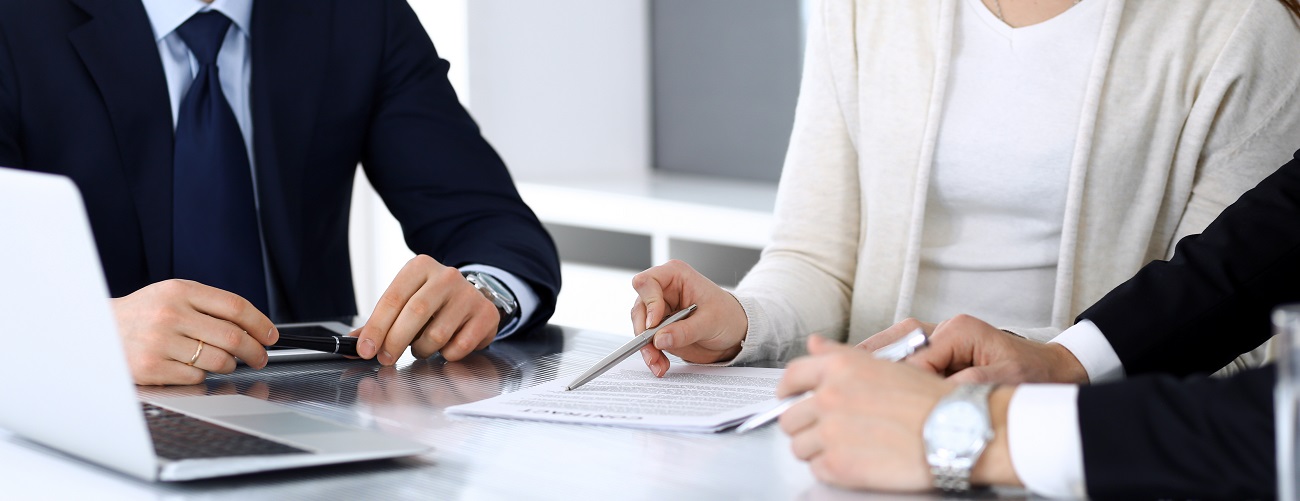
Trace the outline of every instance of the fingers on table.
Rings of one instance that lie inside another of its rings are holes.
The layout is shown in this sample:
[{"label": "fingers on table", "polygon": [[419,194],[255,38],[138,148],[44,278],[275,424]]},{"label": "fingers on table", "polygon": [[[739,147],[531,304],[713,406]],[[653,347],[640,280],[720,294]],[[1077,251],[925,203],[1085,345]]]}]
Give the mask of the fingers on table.
[{"label": "fingers on table", "polygon": [[173,361],[208,372],[227,374],[234,371],[237,364],[234,356],[220,348],[197,339],[184,336],[177,336],[168,350],[168,354]]},{"label": "fingers on table", "polygon": [[802,460],[807,461],[821,453],[824,448],[824,443],[821,437],[821,432],[816,425],[818,413],[815,400],[811,399],[806,399],[789,408],[779,419],[779,424],[783,432],[791,437],[791,449],[795,456]]},{"label": "fingers on table", "polygon": [[791,451],[794,456],[803,461],[809,461],[815,458],[823,452],[824,448],[820,434],[816,428],[809,428],[791,436]]},{"label": "fingers on table", "polygon": [[149,369],[158,384],[198,384],[204,381],[208,372],[223,373],[232,373],[236,366],[234,357],[219,348],[183,335],[171,336],[163,348],[166,358]]},{"label": "fingers on table", "polygon": [[381,349],[380,362],[386,365],[391,365],[394,358],[404,351],[407,346],[411,346],[413,354],[420,358],[427,358],[435,353],[450,340],[465,319],[463,307],[452,300],[454,293],[448,290],[447,286],[434,281],[426,283],[411,295],[386,334]]},{"label": "fingers on table", "polygon": [[[204,348],[194,366],[213,372],[226,373],[233,371],[235,366],[234,357],[238,357],[251,367],[262,368],[267,364],[267,352],[260,342],[238,325],[231,322],[199,313],[189,315],[176,325],[181,336],[175,336],[174,347],[169,350],[169,354],[180,363],[188,363],[197,350],[195,341],[201,341],[209,346]],[[183,353],[188,349],[190,353]]]},{"label": "fingers on table", "polygon": [[443,266],[427,256],[416,256],[399,274],[381,297],[370,320],[361,332],[363,346],[369,341],[379,348],[375,354],[368,348],[359,346],[359,355],[375,356],[382,365],[393,365],[402,352],[410,345],[415,356],[425,359],[439,352],[450,361],[460,360],[474,351],[488,346],[494,339],[500,319],[495,307],[466,281],[456,268]]},{"label": "fingers on table", "polygon": [[149,370],[149,379],[136,382],[140,384],[177,385],[194,385],[203,383],[208,373],[200,368],[172,360],[166,360]]},{"label": "fingers on table", "polygon": [[467,287],[455,292],[455,297],[446,303],[443,308],[435,313],[423,332],[412,345],[412,351],[418,356],[424,358],[439,352],[446,360],[455,361],[463,359],[477,349],[488,346],[494,338],[500,321],[500,316],[494,306],[472,287]]},{"label": "fingers on table", "polygon": [[[431,257],[420,255],[411,259],[396,276],[379,299],[370,318],[361,331],[358,353],[364,358],[377,358],[381,364],[392,365],[428,321],[436,305],[422,303],[411,305],[412,299],[431,282],[437,282],[440,275],[454,273],[459,279],[459,272],[453,268],[444,267]],[[398,330],[404,325],[410,325],[404,330]],[[399,339],[390,339],[396,333]],[[436,291],[431,288],[425,293]],[[408,306],[414,310],[408,312]],[[408,318],[402,319],[404,313]],[[431,298],[423,298],[426,302]],[[399,318],[403,324],[398,324]]]},{"label": "fingers on table", "polygon": [[190,304],[195,310],[210,317],[224,321],[237,327],[240,331],[248,334],[255,343],[269,346],[278,340],[278,333],[270,319],[247,300],[233,293],[212,287],[195,283],[188,283],[189,289],[184,296],[189,298]]},{"label": "fingers on table", "polygon": [[476,351],[486,349],[497,337],[498,327],[500,323],[500,317],[494,305],[488,306],[489,312],[481,315],[476,315],[475,319],[471,319],[471,324],[478,321],[478,325],[473,325],[465,327],[472,332],[486,332],[472,351]]}]

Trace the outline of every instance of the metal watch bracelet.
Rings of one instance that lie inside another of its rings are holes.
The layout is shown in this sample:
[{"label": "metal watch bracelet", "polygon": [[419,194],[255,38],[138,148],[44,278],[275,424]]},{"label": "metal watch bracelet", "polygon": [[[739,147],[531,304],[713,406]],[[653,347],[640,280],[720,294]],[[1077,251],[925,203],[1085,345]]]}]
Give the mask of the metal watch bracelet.
[{"label": "metal watch bracelet", "polygon": [[946,492],[965,492],[971,489],[970,476],[972,470],[987,446],[988,441],[992,439],[992,424],[989,418],[989,397],[996,385],[986,383],[980,384],[961,385],[941,400],[932,414],[947,402],[954,401],[964,401],[969,402],[982,412],[987,435],[982,439],[976,450],[967,452],[968,456],[959,461],[955,461],[951,456],[945,460],[934,456],[927,449],[927,460],[930,464],[934,487]]},{"label": "metal watch bracelet", "polygon": [[945,492],[962,492],[970,490],[971,486],[969,479],[970,470],[965,468],[955,468],[948,466],[932,466],[931,471],[934,481],[934,487]]}]

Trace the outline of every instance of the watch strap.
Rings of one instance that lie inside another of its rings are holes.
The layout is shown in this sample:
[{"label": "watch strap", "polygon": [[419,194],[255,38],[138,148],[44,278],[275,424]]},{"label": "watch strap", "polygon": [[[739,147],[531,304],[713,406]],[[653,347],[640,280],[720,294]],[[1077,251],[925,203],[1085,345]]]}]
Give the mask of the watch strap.
[{"label": "watch strap", "polygon": [[955,468],[951,466],[939,466],[931,465],[931,471],[933,478],[934,487],[940,490],[952,492],[961,492],[970,490],[971,486],[969,480],[970,470],[966,468]]}]

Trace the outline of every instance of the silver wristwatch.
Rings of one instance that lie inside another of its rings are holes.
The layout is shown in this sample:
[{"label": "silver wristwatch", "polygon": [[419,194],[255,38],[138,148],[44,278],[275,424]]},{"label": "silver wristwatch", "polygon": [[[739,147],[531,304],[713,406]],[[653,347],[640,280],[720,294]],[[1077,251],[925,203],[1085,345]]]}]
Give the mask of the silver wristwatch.
[{"label": "silver wristwatch", "polygon": [[970,489],[970,473],[982,452],[993,437],[988,401],[994,385],[990,384],[961,385],[941,400],[930,413],[924,425],[923,432],[927,461],[930,465],[935,487],[947,491],[965,491]]},{"label": "silver wristwatch", "polygon": [[515,295],[506,285],[496,278],[489,274],[476,271],[465,271],[461,273],[467,281],[496,307],[500,317],[498,332],[502,331],[520,316],[520,311]]}]

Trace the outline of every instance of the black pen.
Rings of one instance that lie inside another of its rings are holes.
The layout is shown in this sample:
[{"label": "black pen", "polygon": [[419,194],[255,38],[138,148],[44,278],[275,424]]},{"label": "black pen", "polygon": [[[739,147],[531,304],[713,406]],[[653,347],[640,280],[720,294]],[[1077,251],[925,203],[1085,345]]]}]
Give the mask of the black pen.
[{"label": "black pen", "polygon": [[280,347],[299,348],[348,356],[358,356],[357,347],[358,338],[344,335],[299,335],[282,333],[274,346]]}]

